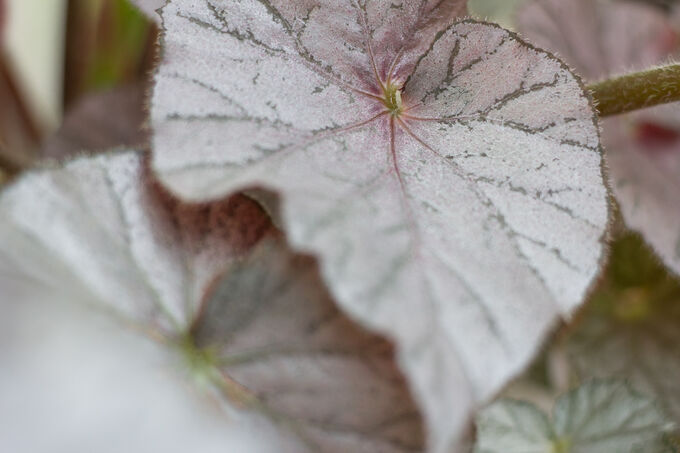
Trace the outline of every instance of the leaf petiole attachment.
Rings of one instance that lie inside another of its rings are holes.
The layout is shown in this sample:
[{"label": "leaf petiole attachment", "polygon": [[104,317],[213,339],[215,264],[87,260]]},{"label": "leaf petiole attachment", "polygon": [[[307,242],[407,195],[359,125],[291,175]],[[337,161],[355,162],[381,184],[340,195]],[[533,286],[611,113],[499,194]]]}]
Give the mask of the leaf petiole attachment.
[{"label": "leaf petiole attachment", "polygon": [[402,113],[403,109],[403,104],[401,95],[401,91],[402,87],[401,83],[396,83],[389,81],[385,85],[383,89],[383,98],[382,102],[387,108],[390,113],[393,117],[398,117]]},{"label": "leaf petiole attachment", "polygon": [[588,89],[592,94],[601,117],[610,116],[680,100],[680,64],[672,64],[667,66],[658,67],[613,78],[589,85]]}]

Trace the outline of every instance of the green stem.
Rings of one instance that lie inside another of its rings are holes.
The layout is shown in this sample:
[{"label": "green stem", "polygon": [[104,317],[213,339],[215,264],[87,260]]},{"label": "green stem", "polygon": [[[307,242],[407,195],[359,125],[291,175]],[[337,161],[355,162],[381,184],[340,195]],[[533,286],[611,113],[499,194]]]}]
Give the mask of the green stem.
[{"label": "green stem", "polygon": [[644,108],[676,101],[680,101],[680,64],[674,64],[666,66],[659,67],[644,71],[629,74],[602,81],[588,86],[592,94],[599,112],[602,117],[620,114]]}]

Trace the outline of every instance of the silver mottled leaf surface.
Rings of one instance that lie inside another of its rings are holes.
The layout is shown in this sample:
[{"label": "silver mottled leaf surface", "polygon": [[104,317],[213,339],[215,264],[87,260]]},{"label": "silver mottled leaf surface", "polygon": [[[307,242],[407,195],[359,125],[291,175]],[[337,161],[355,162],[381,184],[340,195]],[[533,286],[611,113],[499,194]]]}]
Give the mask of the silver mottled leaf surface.
[{"label": "silver mottled leaf surface", "polygon": [[[662,64],[678,53],[678,34],[672,19],[656,8],[641,3],[619,2],[604,0],[539,0],[527,3],[519,15],[520,30],[534,42],[559,54],[588,80],[595,81],[605,77]],[[677,195],[680,187],[680,104],[675,103],[608,119],[603,122],[603,142],[605,146],[611,186],[627,225],[641,233],[670,269],[680,274],[680,200]]]},{"label": "silver mottled leaf surface", "polygon": [[[254,202],[239,196],[208,205],[184,205],[168,197],[149,180],[142,154],[125,152],[72,161],[64,166],[28,174],[0,195],[0,289],[0,369],[0,450],[40,452],[125,452],[243,451],[258,453],[348,452],[415,452],[423,450],[422,420],[394,360],[391,343],[366,332],[339,312],[320,280],[313,260],[294,256],[272,232],[268,219]],[[272,237],[251,251],[264,234]]]},{"label": "silver mottled leaf surface", "polygon": [[[157,74],[152,110],[154,152],[152,166],[164,184],[180,196],[203,201],[245,188],[262,187],[280,195],[283,226],[293,246],[320,257],[323,276],[342,308],[369,327],[393,337],[399,346],[399,358],[426,416],[433,451],[443,451],[456,442],[472,410],[489,397],[529,361],[552,322],[569,314],[580,302],[599,266],[608,214],[598,135],[592,108],[577,79],[559,60],[522,42],[518,37],[494,25],[468,21],[454,22],[457,2],[444,3],[411,1],[313,2],[173,0],[163,9],[164,57]],[[381,99],[384,87],[401,87],[402,110],[392,116]]]}]

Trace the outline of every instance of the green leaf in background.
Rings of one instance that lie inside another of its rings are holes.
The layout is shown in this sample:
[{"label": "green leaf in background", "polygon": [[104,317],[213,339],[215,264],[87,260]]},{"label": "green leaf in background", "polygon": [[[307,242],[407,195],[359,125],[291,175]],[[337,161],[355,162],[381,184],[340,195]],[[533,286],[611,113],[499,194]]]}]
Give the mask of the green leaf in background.
[{"label": "green leaf in background", "polygon": [[514,29],[514,18],[516,9],[527,0],[469,0],[468,7],[470,14],[474,17],[498,23],[506,28]]},{"label": "green leaf in background", "polygon": [[673,9],[673,7],[679,3],[678,0],[634,0],[638,2],[650,4],[661,8],[667,11],[669,11]]},{"label": "green leaf in background", "polygon": [[155,39],[155,27],[146,16],[127,0],[73,0],[69,5],[66,62],[66,75],[65,98],[67,106],[84,93],[96,90],[105,90],[121,84],[131,83],[144,78],[150,71]]},{"label": "green leaf in background", "polygon": [[109,28],[101,31],[99,44],[101,49],[95,56],[89,75],[89,84],[95,88],[108,88],[114,86],[117,81],[125,77],[125,72],[130,71],[130,64],[141,58],[144,49],[139,43],[144,41],[150,27],[147,18],[126,0],[119,0],[112,2],[107,2],[104,6],[104,14],[102,20],[110,21]]},{"label": "green leaf in background", "polygon": [[475,452],[480,453],[603,453],[662,452],[661,439],[671,426],[663,411],[654,399],[636,392],[627,384],[621,381],[609,381],[593,380],[565,394],[556,402],[551,419],[539,409],[528,403],[511,400],[500,400],[484,410],[478,418],[478,442]]},{"label": "green leaf in background", "polygon": [[502,28],[469,20],[451,23],[466,2],[405,2],[397,9],[390,0],[367,2],[243,1],[171,0],[163,10],[163,59],[158,68],[151,110],[154,173],[174,194],[192,201],[206,201],[252,187],[265,188],[279,195],[282,224],[293,247],[318,257],[327,284],[341,306],[369,328],[388,333],[399,347],[400,362],[429,423],[431,451],[448,452],[462,437],[471,413],[525,367],[556,320],[570,317],[599,271],[608,213],[597,128],[590,102],[577,78],[556,58],[530,46]]},{"label": "green leaf in background", "polygon": [[637,234],[629,233],[613,243],[610,263],[603,277],[603,281],[584,314],[582,320],[566,342],[570,359],[580,377],[627,377],[641,390],[657,395],[676,422],[680,421],[680,282],[666,272],[664,268]]}]

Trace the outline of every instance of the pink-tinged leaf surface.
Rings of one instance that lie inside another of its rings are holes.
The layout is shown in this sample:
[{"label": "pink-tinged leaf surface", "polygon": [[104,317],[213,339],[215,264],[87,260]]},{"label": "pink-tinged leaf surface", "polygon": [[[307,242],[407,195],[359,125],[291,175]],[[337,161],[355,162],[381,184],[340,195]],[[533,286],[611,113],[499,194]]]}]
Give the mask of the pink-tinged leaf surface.
[{"label": "pink-tinged leaf surface", "polygon": [[677,44],[677,37],[667,18],[657,8],[627,1],[597,0],[535,0],[529,2],[518,11],[517,20],[520,32],[532,42],[559,55],[587,80],[594,81],[616,74],[645,69],[666,59]]},{"label": "pink-tinged leaf surface", "polygon": [[[152,109],[154,155],[153,166],[162,181],[180,196],[201,201],[250,187],[268,188],[280,195],[282,222],[294,247],[320,257],[324,279],[343,308],[369,328],[388,334],[399,345],[399,358],[427,419],[431,451],[442,452],[455,444],[473,409],[495,393],[530,360],[550,326],[580,303],[599,265],[608,215],[595,115],[577,79],[554,57],[532,47],[497,26],[469,21],[452,23],[453,16],[442,10],[430,11],[430,2],[275,2],[252,0],[233,2],[173,0],[162,11],[165,32],[163,61],[158,71]],[[383,86],[402,87],[400,110],[397,93],[383,97]]]},{"label": "pink-tinged leaf surface", "polygon": [[605,122],[604,136],[608,147],[607,160],[610,171],[612,188],[619,202],[621,211],[629,227],[642,233],[645,239],[654,249],[668,267],[676,273],[680,273],[680,104],[675,103]]},{"label": "pink-tinged leaf surface", "polygon": [[292,255],[274,236],[250,253],[250,246],[271,229],[267,218],[253,202],[240,196],[206,206],[188,207],[169,200],[148,182],[139,153],[124,153],[74,161],[61,168],[29,174],[0,196],[0,285],[2,289],[0,327],[0,451],[144,452],[149,451],[185,452],[192,449],[209,452],[414,452],[423,450],[422,419],[395,364],[391,343],[362,329],[340,313],[322,284],[313,260]]},{"label": "pink-tinged leaf surface", "polygon": [[[611,185],[627,225],[640,232],[667,265],[676,273],[680,272],[680,197],[680,104],[673,104],[604,120],[603,135]],[[678,50],[679,38],[669,19],[656,9],[645,5],[620,2],[581,0],[541,0],[527,4],[519,16],[522,31],[533,41],[561,55],[579,72],[589,79],[594,80],[630,70],[641,70],[653,65],[662,63]]]}]

